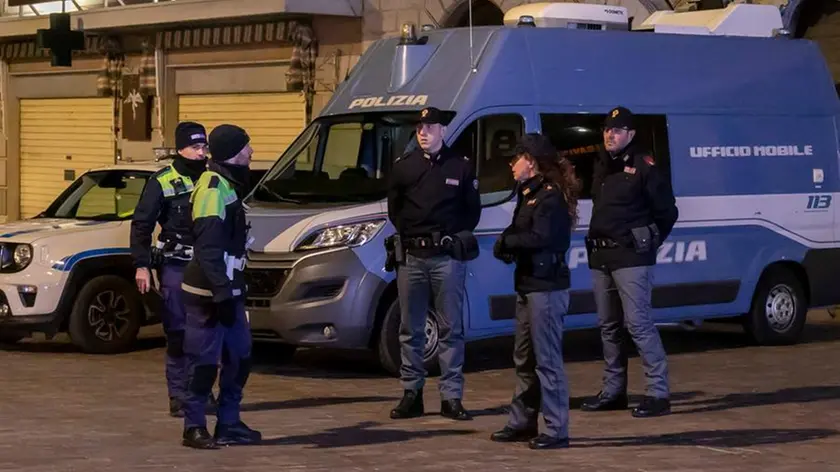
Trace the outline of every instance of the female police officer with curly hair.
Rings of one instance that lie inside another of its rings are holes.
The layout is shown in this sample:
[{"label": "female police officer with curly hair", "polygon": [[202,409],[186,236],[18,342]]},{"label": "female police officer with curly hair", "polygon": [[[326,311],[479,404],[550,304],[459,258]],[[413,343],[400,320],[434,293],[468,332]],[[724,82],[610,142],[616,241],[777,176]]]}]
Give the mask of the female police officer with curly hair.
[{"label": "female police officer with curly hair", "polygon": [[[490,436],[492,440],[501,442],[528,441],[531,449],[545,449],[569,446],[568,431],[569,406],[567,382],[563,366],[562,349],[563,318],[569,307],[570,273],[564,259],[569,246],[572,228],[577,219],[577,200],[580,184],[569,161],[562,159],[547,138],[539,134],[527,134],[520,140],[511,166],[515,179],[519,183],[518,200],[511,225],[504,231],[494,247],[494,255],[503,262],[516,264],[514,282],[518,296],[514,354],[515,369],[518,379],[507,426]],[[547,429],[538,436],[538,415],[542,411]]]}]

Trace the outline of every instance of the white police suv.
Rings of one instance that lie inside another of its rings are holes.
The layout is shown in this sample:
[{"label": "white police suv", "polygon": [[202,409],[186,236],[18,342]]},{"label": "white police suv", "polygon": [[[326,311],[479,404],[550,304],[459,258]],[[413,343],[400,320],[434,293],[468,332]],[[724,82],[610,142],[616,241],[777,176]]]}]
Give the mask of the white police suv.
[{"label": "white police suv", "polygon": [[[157,323],[161,298],[156,290],[143,297],[136,288],[129,244],[131,219],[146,182],[155,172],[168,164],[168,159],[143,162],[125,163],[89,170],[77,179],[44,211],[31,219],[0,225],[0,342],[14,343],[34,333],[43,333],[49,338],[66,331],[76,346],[86,353],[118,353],[132,348],[141,326]],[[255,162],[252,166],[255,183],[268,164]],[[163,149],[162,157],[172,153],[172,149]]]}]

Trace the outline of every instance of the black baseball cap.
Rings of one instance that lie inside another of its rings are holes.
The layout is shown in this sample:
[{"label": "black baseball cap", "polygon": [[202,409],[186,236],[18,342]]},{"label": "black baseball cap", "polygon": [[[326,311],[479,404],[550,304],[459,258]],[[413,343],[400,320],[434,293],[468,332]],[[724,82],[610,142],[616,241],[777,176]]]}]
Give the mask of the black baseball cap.
[{"label": "black baseball cap", "polygon": [[451,120],[451,116],[447,113],[435,107],[427,107],[421,110],[418,123],[427,124],[435,124],[448,125]]},{"label": "black baseball cap", "polygon": [[633,112],[624,107],[620,106],[611,110],[608,114],[604,122],[604,129],[615,128],[625,128],[629,130],[635,129]]}]

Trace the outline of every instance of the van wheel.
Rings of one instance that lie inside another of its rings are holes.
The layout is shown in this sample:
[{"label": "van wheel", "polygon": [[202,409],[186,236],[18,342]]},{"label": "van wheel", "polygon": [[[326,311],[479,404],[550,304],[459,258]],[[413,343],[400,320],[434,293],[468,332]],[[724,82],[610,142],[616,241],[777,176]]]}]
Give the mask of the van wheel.
[{"label": "van wheel", "polygon": [[770,270],[761,278],[755,292],[750,312],[745,315],[744,326],[747,333],[755,343],[763,345],[779,345],[796,343],[799,339],[805,324],[807,315],[806,297],[802,284],[795,275],[785,268],[779,267]]},{"label": "van wheel", "polygon": [[69,322],[69,332],[72,342],[84,352],[94,354],[110,354],[123,352],[132,347],[137,337],[144,315],[143,306],[136,288],[123,278],[111,275],[95,277],[85,284],[74,303]]},{"label": "van wheel", "polygon": [[[398,376],[401,364],[401,352],[399,338],[400,322],[401,318],[398,299],[390,305],[383,321],[379,336],[378,347],[378,356],[381,366],[392,375]],[[424,367],[429,375],[438,375],[440,371],[438,362],[439,346],[439,329],[438,316],[431,308],[428,312],[425,327],[426,342],[424,349]]]}]

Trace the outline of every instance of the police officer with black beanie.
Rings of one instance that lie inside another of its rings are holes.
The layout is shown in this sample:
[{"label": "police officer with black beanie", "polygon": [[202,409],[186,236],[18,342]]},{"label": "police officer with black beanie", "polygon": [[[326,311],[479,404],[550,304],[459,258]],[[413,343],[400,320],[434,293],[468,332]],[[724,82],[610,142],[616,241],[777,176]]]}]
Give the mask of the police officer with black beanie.
[{"label": "police officer with black beanie", "polygon": [[[211,162],[196,186],[192,199],[193,234],[195,241],[195,256],[186,269],[183,285],[187,323],[185,350],[189,358],[191,374],[185,412],[183,442],[185,446],[202,449],[212,449],[222,445],[251,444],[261,440],[261,434],[247,426],[240,418],[240,406],[251,367],[251,332],[245,309],[246,288],[243,276],[248,240],[248,231],[242,199],[247,191],[249,167],[252,154],[249,135],[242,128],[232,125],[219,125],[210,135]],[[219,404],[214,437],[207,430],[203,406],[217,375],[217,363],[221,358]]]},{"label": "police officer with black beanie", "polygon": [[[171,164],[152,175],[146,184],[134,213],[131,225],[130,240],[131,253],[136,271],[135,277],[137,286],[141,294],[146,294],[152,286],[151,270],[156,270],[160,280],[163,303],[161,317],[167,344],[165,372],[169,397],[169,414],[178,418],[183,415],[182,408],[186,393],[187,369],[183,348],[185,315],[181,293],[181,284],[186,264],[191,258],[190,251],[193,243],[190,218],[189,201],[195,184],[206,168],[207,138],[205,129],[201,124],[193,122],[182,122],[176,127],[175,136],[177,153]],[[158,223],[162,228],[155,248],[152,248],[152,235]]]}]

